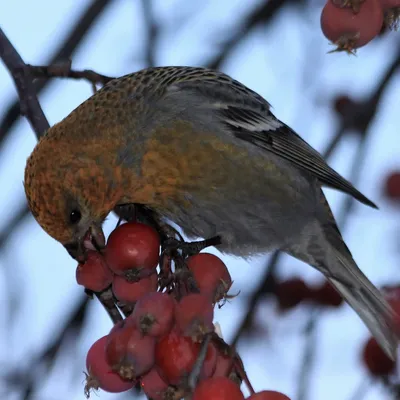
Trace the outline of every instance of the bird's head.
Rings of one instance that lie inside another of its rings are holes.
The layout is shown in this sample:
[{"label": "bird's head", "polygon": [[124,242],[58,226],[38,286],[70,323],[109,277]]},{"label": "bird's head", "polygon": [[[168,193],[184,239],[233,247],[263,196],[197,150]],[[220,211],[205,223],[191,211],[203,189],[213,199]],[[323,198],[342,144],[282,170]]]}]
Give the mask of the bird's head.
[{"label": "bird's head", "polygon": [[101,155],[92,150],[97,147],[86,144],[80,145],[70,142],[66,143],[60,140],[54,140],[45,136],[38,144],[27,161],[24,183],[25,191],[30,209],[36,220],[47,233],[62,244],[73,258],[80,262],[85,261],[87,249],[99,249],[105,246],[105,240],[102,228],[102,224],[107,215],[115,206],[118,201],[118,182],[115,181],[114,171],[109,165],[109,160],[103,159]]}]

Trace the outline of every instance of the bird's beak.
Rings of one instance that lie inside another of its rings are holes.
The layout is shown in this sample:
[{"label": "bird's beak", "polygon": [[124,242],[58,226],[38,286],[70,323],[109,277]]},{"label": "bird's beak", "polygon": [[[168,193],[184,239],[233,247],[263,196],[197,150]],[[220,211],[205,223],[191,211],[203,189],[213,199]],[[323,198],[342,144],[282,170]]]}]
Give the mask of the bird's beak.
[{"label": "bird's beak", "polygon": [[84,263],[87,258],[87,254],[88,250],[97,251],[102,251],[105,247],[105,237],[101,227],[91,226],[82,239],[74,242],[64,244],[64,246],[71,257],[78,261],[80,263]]}]

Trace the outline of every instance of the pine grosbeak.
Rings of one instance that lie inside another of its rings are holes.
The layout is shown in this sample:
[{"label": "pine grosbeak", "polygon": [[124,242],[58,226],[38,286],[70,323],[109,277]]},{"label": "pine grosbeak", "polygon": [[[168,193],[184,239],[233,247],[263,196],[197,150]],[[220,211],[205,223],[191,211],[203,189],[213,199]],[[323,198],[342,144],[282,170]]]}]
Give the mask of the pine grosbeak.
[{"label": "pine grosbeak", "polygon": [[176,222],[187,236],[207,238],[218,235],[222,237],[221,252],[247,257],[279,249],[311,265],[322,272],[358,314],[391,358],[395,357],[398,337],[393,328],[393,312],[378,290],[359,269],[341,236],[321,188],[327,186],[346,192],[368,206],[376,206],[325,163],[323,158],[291,129],[271,113],[269,103],[256,93],[224,74],[207,69],[186,67],[162,67],[148,69],[113,80],[46,132],[28,159],[25,174],[25,192],[33,215],[46,232],[64,245],[75,258],[80,259],[88,246],[85,240],[89,231],[99,247],[105,244],[101,226],[108,213],[120,204],[139,204],[147,206],[159,217]]}]

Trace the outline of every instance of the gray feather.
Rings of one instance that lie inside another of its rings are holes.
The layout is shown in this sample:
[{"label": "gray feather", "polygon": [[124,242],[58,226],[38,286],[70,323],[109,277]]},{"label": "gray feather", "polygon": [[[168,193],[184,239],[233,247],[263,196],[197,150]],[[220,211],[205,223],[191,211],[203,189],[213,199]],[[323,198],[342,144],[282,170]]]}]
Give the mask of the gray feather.
[{"label": "gray feather", "polygon": [[218,81],[207,76],[178,81],[169,88],[169,94],[178,94],[191,103],[188,98],[197,98],[198,104],[197,108],[205,108],[210,112],[214,112],[220,123],[226,126],[232,135],[281,157],[317,178],[322,185],[328,186],[347,193],[366,205],[377,208],[375,204],[360,192],[348,181],[330,167],[319,153],[314,149],[289,127],[277,119],[271,112],[269,103],[260,96],[240,83],[220,73]]}]

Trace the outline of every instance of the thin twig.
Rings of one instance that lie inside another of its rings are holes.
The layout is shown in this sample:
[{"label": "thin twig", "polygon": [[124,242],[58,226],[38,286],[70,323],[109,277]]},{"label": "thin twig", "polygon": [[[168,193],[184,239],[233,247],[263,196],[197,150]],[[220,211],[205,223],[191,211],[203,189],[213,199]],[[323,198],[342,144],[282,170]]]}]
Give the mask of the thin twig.
[{"label": "thin twig", "polygon": [[271,256],[268,263],[265,268],[264,277],[260,281],[260,283],[254,291],[250,299],[245,317],[239,325],[235,333],[231,344],[232,348],[236,348],[239,340],[251,325],[254,317],[254,313],[260,299],[268,294],[272,294],[275,283],[275,274],[277,266],[281,256],[281,254],[279,251],[275,251]]},{"label": "thin twig", "polygon": [[111,288],[99,293],[94,293],[110,317],[114,325],[123,319],[114,301],[114,297]]},{"label": "thin twig", "polygon": [[307,323],[305,331],[306,337],[306,342],[303,351],[303,356],[301,360],[301,367],[298,380],[297,396],[297,400],[306,400],[308,397],[308,389],[310,382],[310,377],[313,365],[315,360],[316,340],[317,327],[318,317],[320,314],[320,310],[315,310],[310,317]]},{"label": "thin twig", "polygon": [[75,70],[71,68],[71,62],[62,63],[48,66],[37,66],[26,64],[33,78],[63,78],[76,79],[78,80],[83,79],[88,81],[93,84],[99,84],[104,85],[110,81],[115,78],[100,74],[92,70],[87,69],[85,70]]},{"label": "thin twig", "polygon": [[18,210],[16,206],[14,211],[13,209],[13,214],[10,221],[7,224],[0,232],[0,249],[5,246],[13,231],[17,230],[18,228],[30,218],[32,218],[32,215],[27,205],[24,202],[19,208]]},{"label": "thin twig", "polygon": [[[366,133],[361,136],[360,141],[357,148],[356,153],[352,158],[353,160],[349,179],[352,184],[357,185],[361,175],[363,166],[363,161],[365,158],[367,150],[367,135]],[[346,223],[349,219],[348,217],[352,210],[355,203],[353,196],[347,196],[343,199],[343,203],[336,219],[338,225],[343,232]]]},{"label": "thin twig", "polygon": [[196,386],[200,376],[201,372],[207,353],[208,347],[212,337],[212,334],[206,334],[201,344],[201,347],[198,355],[188,379],[188,387],[193,391]]},{"label": "thin twig", "polygon": [[362,380],[358,386],[356,388],[354,392],[350,397],[349,400],[360,400],[364,399],[368,392],[372,387],[373,383],[369,377],[366,377],[368,378]]}]

